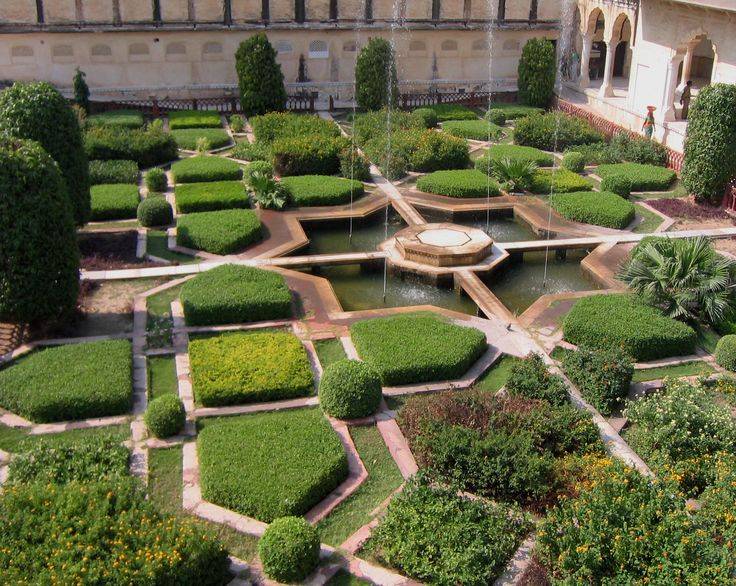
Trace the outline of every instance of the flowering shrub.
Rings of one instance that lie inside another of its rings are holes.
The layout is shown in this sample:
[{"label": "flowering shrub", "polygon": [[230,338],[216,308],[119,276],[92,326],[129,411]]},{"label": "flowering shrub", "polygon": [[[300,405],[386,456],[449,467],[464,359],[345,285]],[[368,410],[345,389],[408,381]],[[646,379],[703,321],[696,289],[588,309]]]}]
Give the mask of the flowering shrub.
[{"label": "flowering shrub", "polygon": [[546,401],[553,405],[562,405],[568,403],[568,395],[566,386],[561,377],[550,373],[541,356],[537,354],[531,354],[524,359],[514,362],[509,376],[506,383],[506,390],[509,395],[522,397],[528,399],[534,399]]},{"label": "flowering shrub", "polygon": [[730,216],[725,212],[723,208],[705,204],[693,202],[685,199],[671,198],[663,198],[646,201],[648,205],[670,217],[697,220],[731,220]]}]

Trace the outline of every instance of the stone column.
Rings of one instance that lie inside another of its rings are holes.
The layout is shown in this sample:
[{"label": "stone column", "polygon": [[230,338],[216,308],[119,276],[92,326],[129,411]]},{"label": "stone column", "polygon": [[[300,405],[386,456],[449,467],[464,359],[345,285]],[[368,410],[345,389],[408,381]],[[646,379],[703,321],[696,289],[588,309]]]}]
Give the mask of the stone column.
[{"label": "stone column", "polygon": [[681,90],[684,88],[687,82],[690,78],[694,54],[694,50],[698,43],[697,41],[693,41],[688,43],[683,63],[682,76],[678,89]]},{"label": "stone column", "polygon": [[599,92],[599,97],[603,98],[607,97],[611,97],[614,95],[613,88],[613,73],[616,49],[619,43],[612,40],[610,40],[605,42],[607,48],[603,82]]},{"label": "stone column", "polygon": [[579,88],[587,88],[590,83],[590,61],[593,39],[593,33],[585,33],[582,35],[583,41],[582,52],[580,66],[581,68],[579,80]]},{"label": "stone column", "polygon": [[676,116],[675,100],[677,88],[677,76],[679,65],[683,58],[683,55],[677,55],[668,63],[664,95],[662,107],[663,117],[664,121],[676,121]]}]

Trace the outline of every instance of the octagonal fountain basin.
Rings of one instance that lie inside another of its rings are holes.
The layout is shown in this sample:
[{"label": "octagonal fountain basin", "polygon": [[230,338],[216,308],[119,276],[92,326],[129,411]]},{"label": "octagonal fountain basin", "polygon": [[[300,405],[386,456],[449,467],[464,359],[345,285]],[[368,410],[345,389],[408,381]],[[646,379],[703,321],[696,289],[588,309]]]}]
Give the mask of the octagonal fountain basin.
[{"label": "octagonal fountain basin", "polygon": [[493,243],[492,239],[483,231],[479,229],[450,223],[438,223],[412,226],[400,231],[395,235],[396,247],[404,259],[418,263],[438,267],[464,266],[477,264],[491,254]]}]

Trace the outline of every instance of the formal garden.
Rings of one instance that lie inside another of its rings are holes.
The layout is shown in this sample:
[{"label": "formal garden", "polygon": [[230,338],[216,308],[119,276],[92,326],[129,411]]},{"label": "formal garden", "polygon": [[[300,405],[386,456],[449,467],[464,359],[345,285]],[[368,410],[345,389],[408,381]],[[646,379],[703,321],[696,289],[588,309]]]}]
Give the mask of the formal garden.
[{"label": "formal garden", "polygon": [[[712,164],[736,150],[736,90],[716,84],[702,92],[692,109],[684,169],[676,172],[663,145],[628,133],[605,134],[584,119],[554,108],[554,49],[548,41],[529,40],[520,64],[519,100],[475,105],[439,103],[400,110],[391,46],[372,39],[358,54],[355,109],[315,114],[287,112],[283,76],[265,34],[244,41],[237,55],[242,114],[210,110],[86,112],[45,83],[18,83],[0,93],[0,166],[5,214],[0,218],[0,320],[21,327],[23,339],[0,358],[0,570],[7,583],[194,584],[297,583],[324,584],[732,584],[736,573],[736,263],[733,219],[714,204],[728,177]],[[718,146],[702,137],[715,117],[734,132]]]}]

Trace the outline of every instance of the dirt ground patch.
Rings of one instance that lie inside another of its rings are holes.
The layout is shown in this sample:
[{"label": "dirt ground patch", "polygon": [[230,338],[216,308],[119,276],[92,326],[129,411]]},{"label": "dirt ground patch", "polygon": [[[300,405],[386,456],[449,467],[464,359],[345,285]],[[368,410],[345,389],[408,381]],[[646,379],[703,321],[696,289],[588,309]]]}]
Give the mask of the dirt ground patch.
[{"label": "dirt ground patch", "polygon": [[136,255],[138,233],[134,230],[118,232],[85,232],[79,234],[78,239],[81,257],[80,268],[88,270],[109,270],[131,268],[138,268],[146,266],[160,266],[159,264],[140,259]]}]

